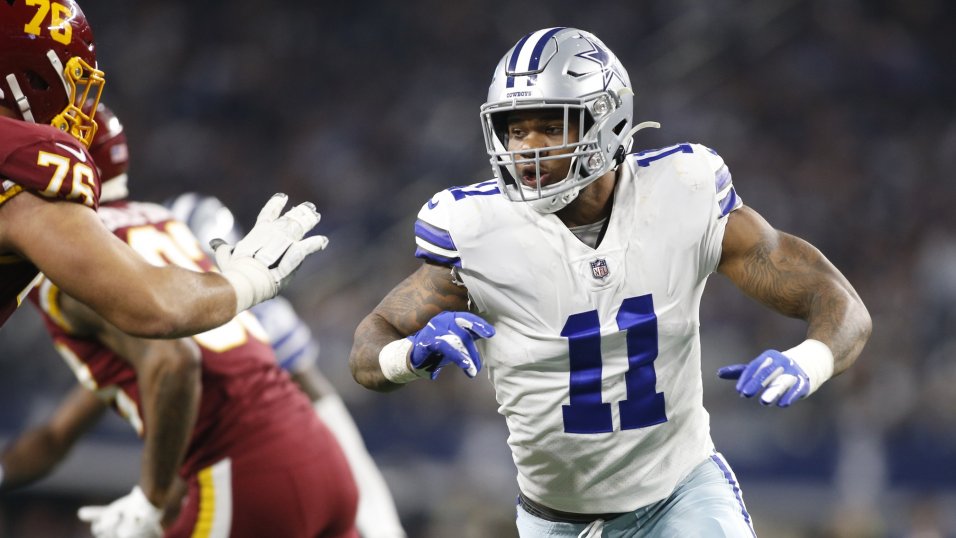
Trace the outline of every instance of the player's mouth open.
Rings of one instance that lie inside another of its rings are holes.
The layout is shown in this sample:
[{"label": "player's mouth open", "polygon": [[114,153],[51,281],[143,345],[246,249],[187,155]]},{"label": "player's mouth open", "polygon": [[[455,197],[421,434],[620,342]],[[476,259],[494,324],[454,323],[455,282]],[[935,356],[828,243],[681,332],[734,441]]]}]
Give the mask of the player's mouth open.
[{"label": "player's mouth open", "polygon": [[[529,187],[537,187],[539,183],[536,171],[534,167],[530,167],[522,170],[521,180],[523,184]],[[544,170],[541,170],[540,182],[540,186],[544,187],[549,184],[550,174]]]}]

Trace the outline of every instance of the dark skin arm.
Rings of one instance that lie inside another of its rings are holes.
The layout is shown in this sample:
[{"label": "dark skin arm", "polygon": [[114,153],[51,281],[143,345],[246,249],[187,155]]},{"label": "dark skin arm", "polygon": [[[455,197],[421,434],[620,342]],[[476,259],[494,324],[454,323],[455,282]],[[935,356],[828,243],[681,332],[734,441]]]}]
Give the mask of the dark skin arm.
[{"label": "dark skin arm", "polygon": [[756,211],[744,206],[729,215],[722,245],[723,249],[718,271],[726,276],[741,290],[764,305],[784,315],[805,320],[808,324],[807,337],[820,341],[829,346],[834,356],[834,375],[846,370],[858,357],[871,332],[871,319],[862,301],[848,281],[824,256],[821,252],[804,240],[774,229]]},{"label": "dark skin arm", "polygon": [[29,192],[22,192],[0,205],[0,252],[15,252],[28,259],[61,289],[85,304],[125,332],[143,337],[168,338],[196,334],[228,322],[236,313],[236,297],[232,286],[219,274],[194,272],[174,266],[158,267],[147,262],[105,227],[92,209],[78,203],[47,200]]},{"label": "dark skin arm", "polygon": [[146,428],[141,469],[140,487],[153,506],[162,507],[166,504],[172,490],[195,425],[201,393],[201,354],[198,346],[192,339],[164,340],[152,340],[133,337],[122,332],[76,300],[61,294],[60,305],[62,313],[78,334],[93,336],[131,364],[136,372],[141,398],[141,412]]},{"label": "dark skin arm", "polygon": [[42,478],[54,469],[66,456],[76,441],[100,419],[108,406],[93,393],[81,386],[76,386],[65,398],[48,421],[25,432],[9,444],[0,457],[0,463],[4,470],[4,478],[0,490],[4,491],[24,486]]},{"label": "dark skin arm", "polygon": [[450,268],[443,266],[425,263],[388,293],[376,307],[357,327],[349,360],[352,373],[356,381],[367,388],[379,391],[392,391],[402,386],[386,380],[379,365],[379,353],[386,344],[415,333],[425,326],[432,317],[444,311],[468,311],[467,290],[462,286],[454,283]]},{"label": "dark skin arm", "polygon": [[163,509],[163,516],[161,522],[162,527],[165,529],[169,528],[178,518],[182,508],[183,501],[188,492],[188,485],[177,475],[174,480],[167,495],[166,503]]}]

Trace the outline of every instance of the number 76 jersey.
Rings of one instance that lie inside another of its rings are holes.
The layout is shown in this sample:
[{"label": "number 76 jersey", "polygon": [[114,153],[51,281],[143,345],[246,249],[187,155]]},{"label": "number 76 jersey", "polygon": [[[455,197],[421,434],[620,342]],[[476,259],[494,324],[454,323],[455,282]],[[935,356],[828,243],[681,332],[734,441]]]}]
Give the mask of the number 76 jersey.
[{"label": "number 76 jersey", "polygon": [[699,303],[706,279],[718,264],[727,214],[741,206],[722,158],[697,143],[681,145],[630,155],[621,166],[611,214],[603,238],[595,249],[583,242],[554,215],[539,214],[526,204],[507,201],[493,181],[441,191],[421,209],[416,224],[417,257],[454,267],[467,289],[474,309],[496,326],[496,336],[478,342],[500,407],[510,430],[509,443],[518,472],[519,488],[529,498],[557,510],[579,513],[627,512],[668,497],[680,480],[713,452],[708,415],[702,404],[699,329]]},{"label": "number 76 jersey", "polygon": [[[26,190],[44,198],[79,203],[96,210],[100,194],[100,179],[87,150],[76,138],[49,125],[40,125],[0,116],[0,206]],[[28,260],[12,252],[0,252],[0,327],[12,315],[39,279],[37,268]],[[35,223],[18,222],[15,226],[39,226]]]}]

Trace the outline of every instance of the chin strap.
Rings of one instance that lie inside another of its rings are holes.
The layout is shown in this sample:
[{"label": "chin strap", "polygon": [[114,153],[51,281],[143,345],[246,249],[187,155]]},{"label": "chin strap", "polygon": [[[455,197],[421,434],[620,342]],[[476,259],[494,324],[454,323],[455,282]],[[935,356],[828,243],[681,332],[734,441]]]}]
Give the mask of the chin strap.
[{"label": "chin strap", "polygon": [[32,123],[36,123],[28,100],[20,87],[15,75],[10,74],[5,78],[10,89],[18,110],[25,121]]},{"label": "chin strap", "polygon": [[660,123],[653,121],[646,121],[638,124],[629,130],[624,137],[625,142],[618,150],[614,157],[616,164],[620,165],[623,161],[626,155],[629,153],[633,143],[633,136],[639,131],[646,128],[653,128],[658,129],[661,127]]}]

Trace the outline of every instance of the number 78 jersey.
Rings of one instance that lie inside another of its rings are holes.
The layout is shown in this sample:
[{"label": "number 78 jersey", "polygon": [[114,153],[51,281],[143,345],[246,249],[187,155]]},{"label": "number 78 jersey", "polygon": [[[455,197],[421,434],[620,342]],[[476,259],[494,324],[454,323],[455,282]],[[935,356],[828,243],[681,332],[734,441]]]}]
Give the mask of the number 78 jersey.
[{"label": "number 78 jersey", "polygon": [[556,216],[537,213],[527,204],[509,202],[492,181],[440,192],[421,209],[416,226],[417,257],[454,267],[467,289],[474,309],[496,326],[496,336],[478,342],[500,407],[510,429],[509,439],[522,493],[556,510],[579,513],[627,512],[666,498],[682,478],[714,451],[709,430],[709,417],[702,404],[698,307],[707,277],[717,268],[727,214],[741,206],[722,158],[696,143],[679,145],[628,156],[619,173],[612,210],[603,239],[595,249],[580,241]]}]

